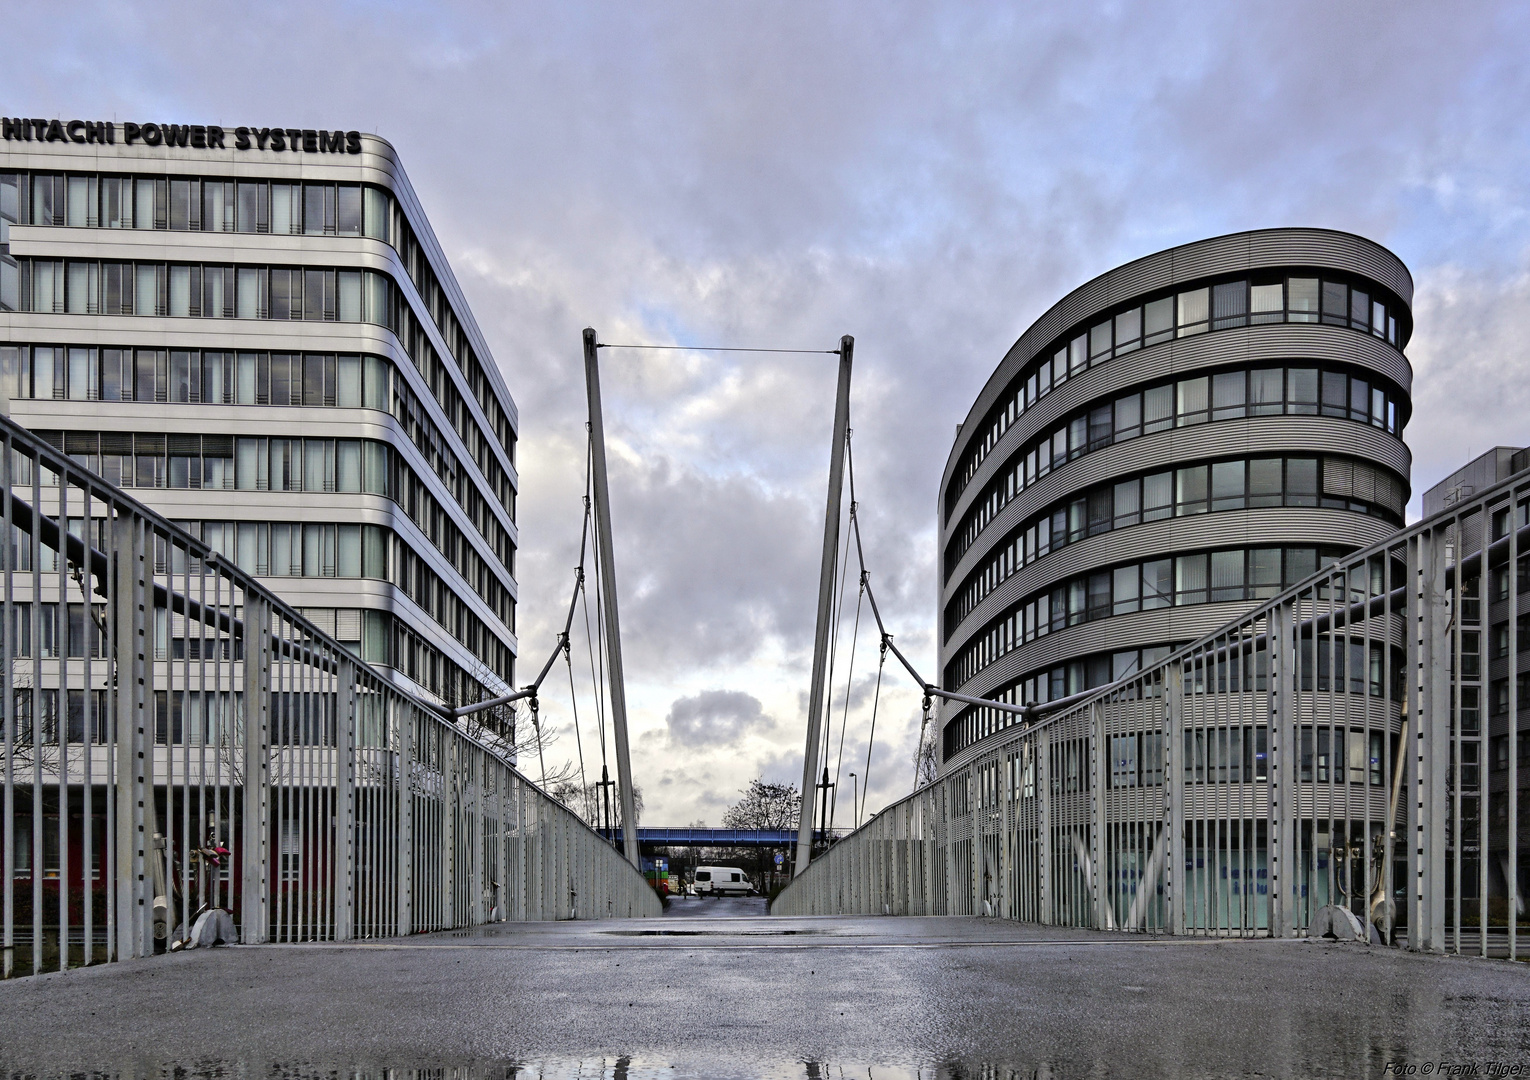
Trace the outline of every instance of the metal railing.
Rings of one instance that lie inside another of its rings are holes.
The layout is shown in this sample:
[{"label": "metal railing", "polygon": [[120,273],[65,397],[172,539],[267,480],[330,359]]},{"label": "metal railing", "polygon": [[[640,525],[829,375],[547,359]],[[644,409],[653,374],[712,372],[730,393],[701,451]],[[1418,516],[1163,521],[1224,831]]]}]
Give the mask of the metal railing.
[{"label": "metal railing", "polygon": [[1530,475],[1521,475],[1335,563],[1163,661],[1059,707],[1045,719],[1005,729],[1006,712],[978,707],[970,712],[978,743],[950,760],[938,780],[889,807],[819,857],[774,900],[773,914],[988,914],[1045,924],[1216,936],[1356,935],[1426,949],[1517,955],[1525,848],[1521,787],[1530,741],[1519,711],[1530,702],[1530,615],[1530,599]]},{"label": "metal railing", "polygon": [[496,921],[657,915],[661,902],[636,870],[582,821],[519,774],[490,740],[475,738],[430,703],[408,694],[211,549],[8,419],[0,418],[0,508],[7,543],[0,545],[0,767],[3,771],[3,975],[10,976],[146,955],[187,938],[202,911],[227,910],[242,942],[378,938]]}]

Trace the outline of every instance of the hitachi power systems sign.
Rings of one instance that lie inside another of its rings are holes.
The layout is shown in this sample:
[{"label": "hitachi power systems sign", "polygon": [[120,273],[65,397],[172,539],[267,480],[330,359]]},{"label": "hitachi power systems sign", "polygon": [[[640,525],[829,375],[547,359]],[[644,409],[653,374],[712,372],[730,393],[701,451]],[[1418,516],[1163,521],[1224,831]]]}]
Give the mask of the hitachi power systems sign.
[{"label": "hitachi power systems sign", "polygon": [[0,117],[0,139],[7,141],[64,142],[86,144],[116,144],[120,133],[122,144],[174,148],[254,150],[258,151],[361,154],[361,134],[357,131],[252,127],[237,127],[231,130],[216,125],[187,125],[101,121],[29,119]]}]

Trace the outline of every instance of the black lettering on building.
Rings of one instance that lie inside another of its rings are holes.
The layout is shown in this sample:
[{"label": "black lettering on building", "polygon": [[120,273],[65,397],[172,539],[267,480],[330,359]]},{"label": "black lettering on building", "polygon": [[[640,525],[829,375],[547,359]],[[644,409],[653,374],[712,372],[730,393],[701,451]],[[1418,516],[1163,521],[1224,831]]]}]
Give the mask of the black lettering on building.
[{"label": "black lettering on building", "polygon": [[145,144],[151,146],[159,146],[163,140],[163,134],[158,124],[151,123],[142,124],[142,138]]},{"label": "black lettering on building", "polygon": [[46,138],[48,142],[59,141],[67,141],[67,137],[64,132],[62,124],[57,120],[48,121]]},{"label": "black lettering on building", "polygon": [[224,141],[225,133],[221,126],[210,125],[206,129],[206,144],[208,148],[212,148],[225,149]]},{"label": "black lettering on building", "polygon": [[191,125],[189,129],[190,144],[193,148],[206,149],[206,128],[201,125]]},{"label": "black lettering on building", "polygon": [[288,148],[295,152],[301,150],[301,145],[302,129],[283,129],[287,137]]},{"label": "black lettering on building", "polygon": [[319,151],[326,153],[338,153],[343,152],[345,135],[343,131],[337,130],[330,132],[320,130],[318,134],[319,138]]},{"label": "black lettering on building", "polygon": [[252,130],[255,137],[258,149],[264,150],[270,137],[271,129],[267,128],[253,129]]},{"label": "black lettering on building", "polygon": [[318,134],[316,130],[312,129],[304,129],[302,133],[303,137],[303,151],[310,153],[315,153],[319,151],[318,140]]},{"label": "black lettering on building", "polygon": [[346,134],[346,149],[348,154],[361,154],[361,139],[359,131],[348,131]]},{"label": "black lettering on building", "polygon": [[8,117],[0,118],[0,137],[8,141],[17,140],[21,138],[20,130],[18,126],[21,121]]},{"label": "black lettering on building", "polygon": [[114,124],[110,122],[86,122],[85,127],[85,137],[87,143],[101,143],[110,144],[114,142]]},{"label": "black lettering on building", "polygon": [[187,147],[191,128],[182,125],[162,125],[164,144],[168,147]]},{"label": "black lettering on building", "polygon": [[71,120],[65,126],[66,133],[69,140],[78,143],[82,143],[86,142],[86,136],[85,132],[86,126],[85,122],[78,120]]},{"label": "black lettering on building", "polygon": [[235,129],[235,149],[242,150],[248,150],[252,145],[250,137],[251,133],[251,129],[245,126],[241,126]]},{"label": "black lettering on building", "polygon": [[132,145],[135,141],[141,137],[141,129],[138,124],[131,122],[124,122],[124,140],[126,145]]},{"label": "black lettering on building", "polygon": [[31,127],[31,132],[28,136],[28,140],[33,139],[37,141],[45,141],[48,121],[44,119],[33,119],[30,121]]},{"label": "black lettering on building", "polygon": [[285,149],[286,145],[283,133],[283,129],[275,128],[270,129],[270,149],[274,151],[280,151]]}]

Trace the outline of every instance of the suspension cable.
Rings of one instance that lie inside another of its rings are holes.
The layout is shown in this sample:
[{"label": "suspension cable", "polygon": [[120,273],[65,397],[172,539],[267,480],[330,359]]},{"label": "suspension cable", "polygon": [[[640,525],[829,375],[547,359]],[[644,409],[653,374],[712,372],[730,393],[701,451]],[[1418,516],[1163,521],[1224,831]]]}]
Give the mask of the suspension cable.
[{"label": "suspension cable", "polygon": [[[836,763],[835,776],[834,796],[831,800],[830,826],[831,830],[836,805],[838,785],[841,781],[844,749],[848,723],[848,712],[853,683],[853,670],[858,640],[858,631],[864,597],[864,582],[859,590],[852,634],[851,648],[847,665],[846,688],[842,706],[842,716],[841,733]],[[855,514],[855,507],[852,501],[851,508],[851,516]]]},{"label": "suspension cable", "polygon": [[[887,651],[885,641],[879,649],[879,659],[867,751],[863,780],[861,807],[865,807],[865,796],[869,793],[870,783],[870,768],[874,743],[876,724],[879,706],[880,689]],[[854,827],[859,828],[862,814],[857,810]],[[923,734],[921,731],[921,744]]]}]

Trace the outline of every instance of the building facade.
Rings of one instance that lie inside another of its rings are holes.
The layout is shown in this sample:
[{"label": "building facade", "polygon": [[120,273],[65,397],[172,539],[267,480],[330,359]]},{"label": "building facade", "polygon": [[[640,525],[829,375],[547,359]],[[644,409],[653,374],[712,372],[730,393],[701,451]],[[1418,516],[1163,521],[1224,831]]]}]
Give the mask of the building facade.
[{"label": "building facade", "polygon": [[[944,689],[1019,704],[1057,700],[1141,670],[1351,551],[1379,541],[1401,527],[1410,491],[1410,455],[1402,436],[1410,415],[1411,368],[1403,352],[1412,330],[1410,274],[1392,252],[1355,235],[1315,229],[1275,229],[1222,236],[1157,253],[1103,274],[1065,296],[1024,333],[995,370],[959,430],[940,487],[940,675]],[[1014,722],[1015,715],[970,704],[944,710],[941,756],[946,768],[961,762],[986,738]]]},{"label": "building facade", "polygon": [[392,146],[359,132],[13,119],[0,120],[0,384],[10,416],[200,538],[409,689],[452,705],[502,693],[514,683],[517,410]]}]

